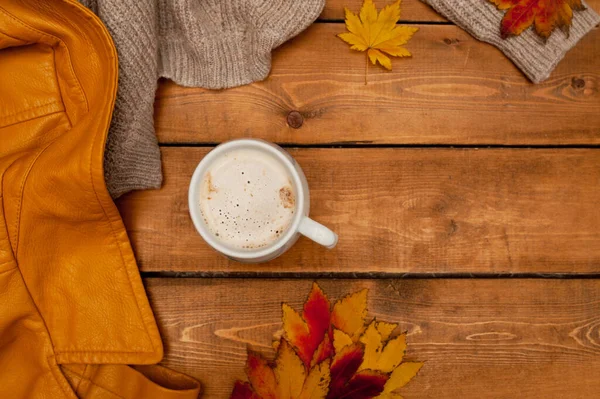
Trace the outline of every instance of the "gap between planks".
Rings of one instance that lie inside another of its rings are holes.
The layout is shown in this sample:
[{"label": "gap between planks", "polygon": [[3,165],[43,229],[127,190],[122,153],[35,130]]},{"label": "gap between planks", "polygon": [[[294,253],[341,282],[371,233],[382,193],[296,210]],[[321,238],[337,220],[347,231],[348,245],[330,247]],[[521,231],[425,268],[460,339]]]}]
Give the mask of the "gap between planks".
[{"label": "gap between planks", "polygon": [[[387,148],[393,148],[426,149],[430,148],[451,149],[549,149],[600,149],[600,144],[553,144],[531,145],[507,144],[407,144],[389,144],[373,143],[370,141],[347,141],[343,142],[337,142],[316,144],[294,143],[274,143],[284,148],[320,148],[324,149],[331,148],[362,148],[366,149]],[[158,146],[168,148],[182,148],[189,147],[191,148],[214,147],[222,143],[220,142],[212,142],[182,143],[177,142],[175,143],[160,143]]]},{"label": "gap between planks", "polygon": [[374,280],[391,279],[414,280],[443,279],[494,279],[498,280],[505,279],[577,280],[596,279],[600,281],[600,273],[583,273],[579,274],[567,273],[499,273],[495,274],[489,273],[398,273],[376,272],[305,272],[262,272],[258,271],[250,272],[194,272],[154,271],[146,272],[142,271],[140,275],[144,278],[194,278],[235,279],[303,279],[314,280],[318,279],[351,280],[355,279]]}]

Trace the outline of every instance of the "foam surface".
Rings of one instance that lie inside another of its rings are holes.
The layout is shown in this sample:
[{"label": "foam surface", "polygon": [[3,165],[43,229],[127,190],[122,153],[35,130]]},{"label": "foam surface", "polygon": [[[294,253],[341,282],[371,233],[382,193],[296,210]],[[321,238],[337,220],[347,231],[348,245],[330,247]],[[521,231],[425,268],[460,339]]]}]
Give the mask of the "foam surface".
[{"label": "foam surface", "polygon": [[259,149],[237,149],[223,154],[214,160],[203,177],[199,205],[206,224],[216,239],[233,248],[244,250],[251,250],[268,246],[276,241],[289,227],[296,211],[294,190],[292,180],[283,164],[274,155]]}]

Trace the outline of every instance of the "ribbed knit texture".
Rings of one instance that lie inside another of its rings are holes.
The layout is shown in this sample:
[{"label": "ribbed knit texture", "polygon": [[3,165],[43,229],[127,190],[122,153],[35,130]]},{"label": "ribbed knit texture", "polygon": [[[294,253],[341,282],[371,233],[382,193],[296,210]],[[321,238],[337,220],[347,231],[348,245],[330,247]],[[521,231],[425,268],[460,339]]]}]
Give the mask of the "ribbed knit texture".
[{"label": "ribbed knit texture", "polygon": [[169,78],[182,85],[219,89],[242,85],[265,79],[270,71],[272,50],[308,27],[319,15],[326,0],[79,0],[100,17],[110,32],[117,49],[119,61],[119,83],[116,103],[106,146],[104,167],[107,186],[113,198],[135,189],[159,188],[162,180],[160,154],[153,125],[153,104],[159,76]]},{"label": "ribbed knit texture", "polygon": [[585,11],[574,11],[573,18],[568,37],[557,28],[546,42],[535,33],[533,29],[528,29],[517,36],[502,39],[500,35],[500,25],[505,12],[498,10],[489,0],[422,0],[448,19],[478,39],[492,44],[501,50],[532,82],[537,83],[541,82],[548,78],[558,63],[565,55],[583,36],[600,23],[600,18],[597,13],[588,6]]}]

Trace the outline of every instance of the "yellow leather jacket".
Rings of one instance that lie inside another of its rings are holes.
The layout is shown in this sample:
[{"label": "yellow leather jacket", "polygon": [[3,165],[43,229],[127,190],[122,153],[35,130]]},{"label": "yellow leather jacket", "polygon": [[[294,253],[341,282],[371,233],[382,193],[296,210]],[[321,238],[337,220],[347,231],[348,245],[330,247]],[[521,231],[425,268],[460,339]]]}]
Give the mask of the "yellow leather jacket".
[{"label": "yellow leather jacket", "polygon": [[73,0],[0,0],[0,399],[36,398],[127,398],[196,398],[200,387],[195,380],[159,366],[126,366],[152,364],[161,360],[163,352],[159,333],[143,287],[131,247],[119,214],[105,187],[102,164],[105,141],[117,88],[117,57],[111,38],[96,16]]}]

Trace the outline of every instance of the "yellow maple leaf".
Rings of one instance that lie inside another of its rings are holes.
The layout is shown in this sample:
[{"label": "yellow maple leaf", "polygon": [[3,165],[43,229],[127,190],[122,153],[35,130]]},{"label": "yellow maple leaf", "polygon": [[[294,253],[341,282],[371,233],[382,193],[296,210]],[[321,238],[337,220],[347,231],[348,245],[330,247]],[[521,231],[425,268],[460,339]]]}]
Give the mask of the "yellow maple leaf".
[{"label": "yellow maple leaf", "polygon": [[376,370],[378,361],[381,354],[383,343],[381,335],[376,328],[375,321],[372,321],[367,328],[364,333],[360,338],[360,342],[364,343],[364,354],[363,361],[359,369],[360,370],[369,369]]},{"label": "yellow maple leaf", "polygon": [[328,392],[331,379],[330,372],[330,360],[328,359],[321,363],[312,367],[305,381],[298,399],[325,399]]},{"label": "yellow maple leaf", "polygon": [[357,292],[346,296],[336,302],[331,315],[331,321],[334,327],[347,334],[355,343],[364,328],[365,320],[367,313],[367,298],[368,290],[364,289]]},{"label": "yellow maple leaf", "polygon": [[302,361],[285,339],[282,339],[275,362],[275,366],[274,373],[276,378],[278,391],[277,399],[296,399],[300,394],[306,377],[304,365]]},{"label": "yellow maple leaf", "polygon": [[386,341],[394,330],[397,328],[398,324],[396,323],[390,323],[383,321],[379,321],[376,323],[376,327],[381,336],[383,341]]},{"label": "yellow maple leaf", "polygon": [[348,335],[344,332],[340,330],[334,328],[333,333],[333,344],[335,352],[335,353],[339,353],[345,347],[352,344],[353,342],[350,336]]},{"label": "yellow maple leaf", "polygon": [[397,337],[388,341],[383,350],[378,360],[377,369],[384,372],[390,372],[396,368],[402,361],[406,347],[406,334],[402,334]]},{"label": "yellow maple leaf", "polygon": [[374,399],[401,399],[401,396],[392,392],[406,385],[417,373],[424,364],[421,362],[405,362],[396,367],[385,384],[383,392]]},{"label": "yellow maple leaf", "polygon": [[362,7],[358,16],[345,7],[345,21],[348,32],[341,33],[337,36],[349,44],[352,50],[367,51],[367,69],[369,59],[374,65],[378,63],[388,70],[392,69],[391,59],[387,56],[404,57],[411,56],[410,52],[403,47],[419,28],[395,25],[400,18],[400,0],[386,6],[378,13],[372,0],[364,0]]},{"label": "yellow maple leaf", "polygon": [[378,328],[378,322],[374,320],[366,329],[360,340],[365,346],[363,362],[358,370],[368,369],[380,371],[385,373],[392,372],[402,361],[406,347],[406,335],[402,334],[390,340],[384,345],[384,340]]}]

